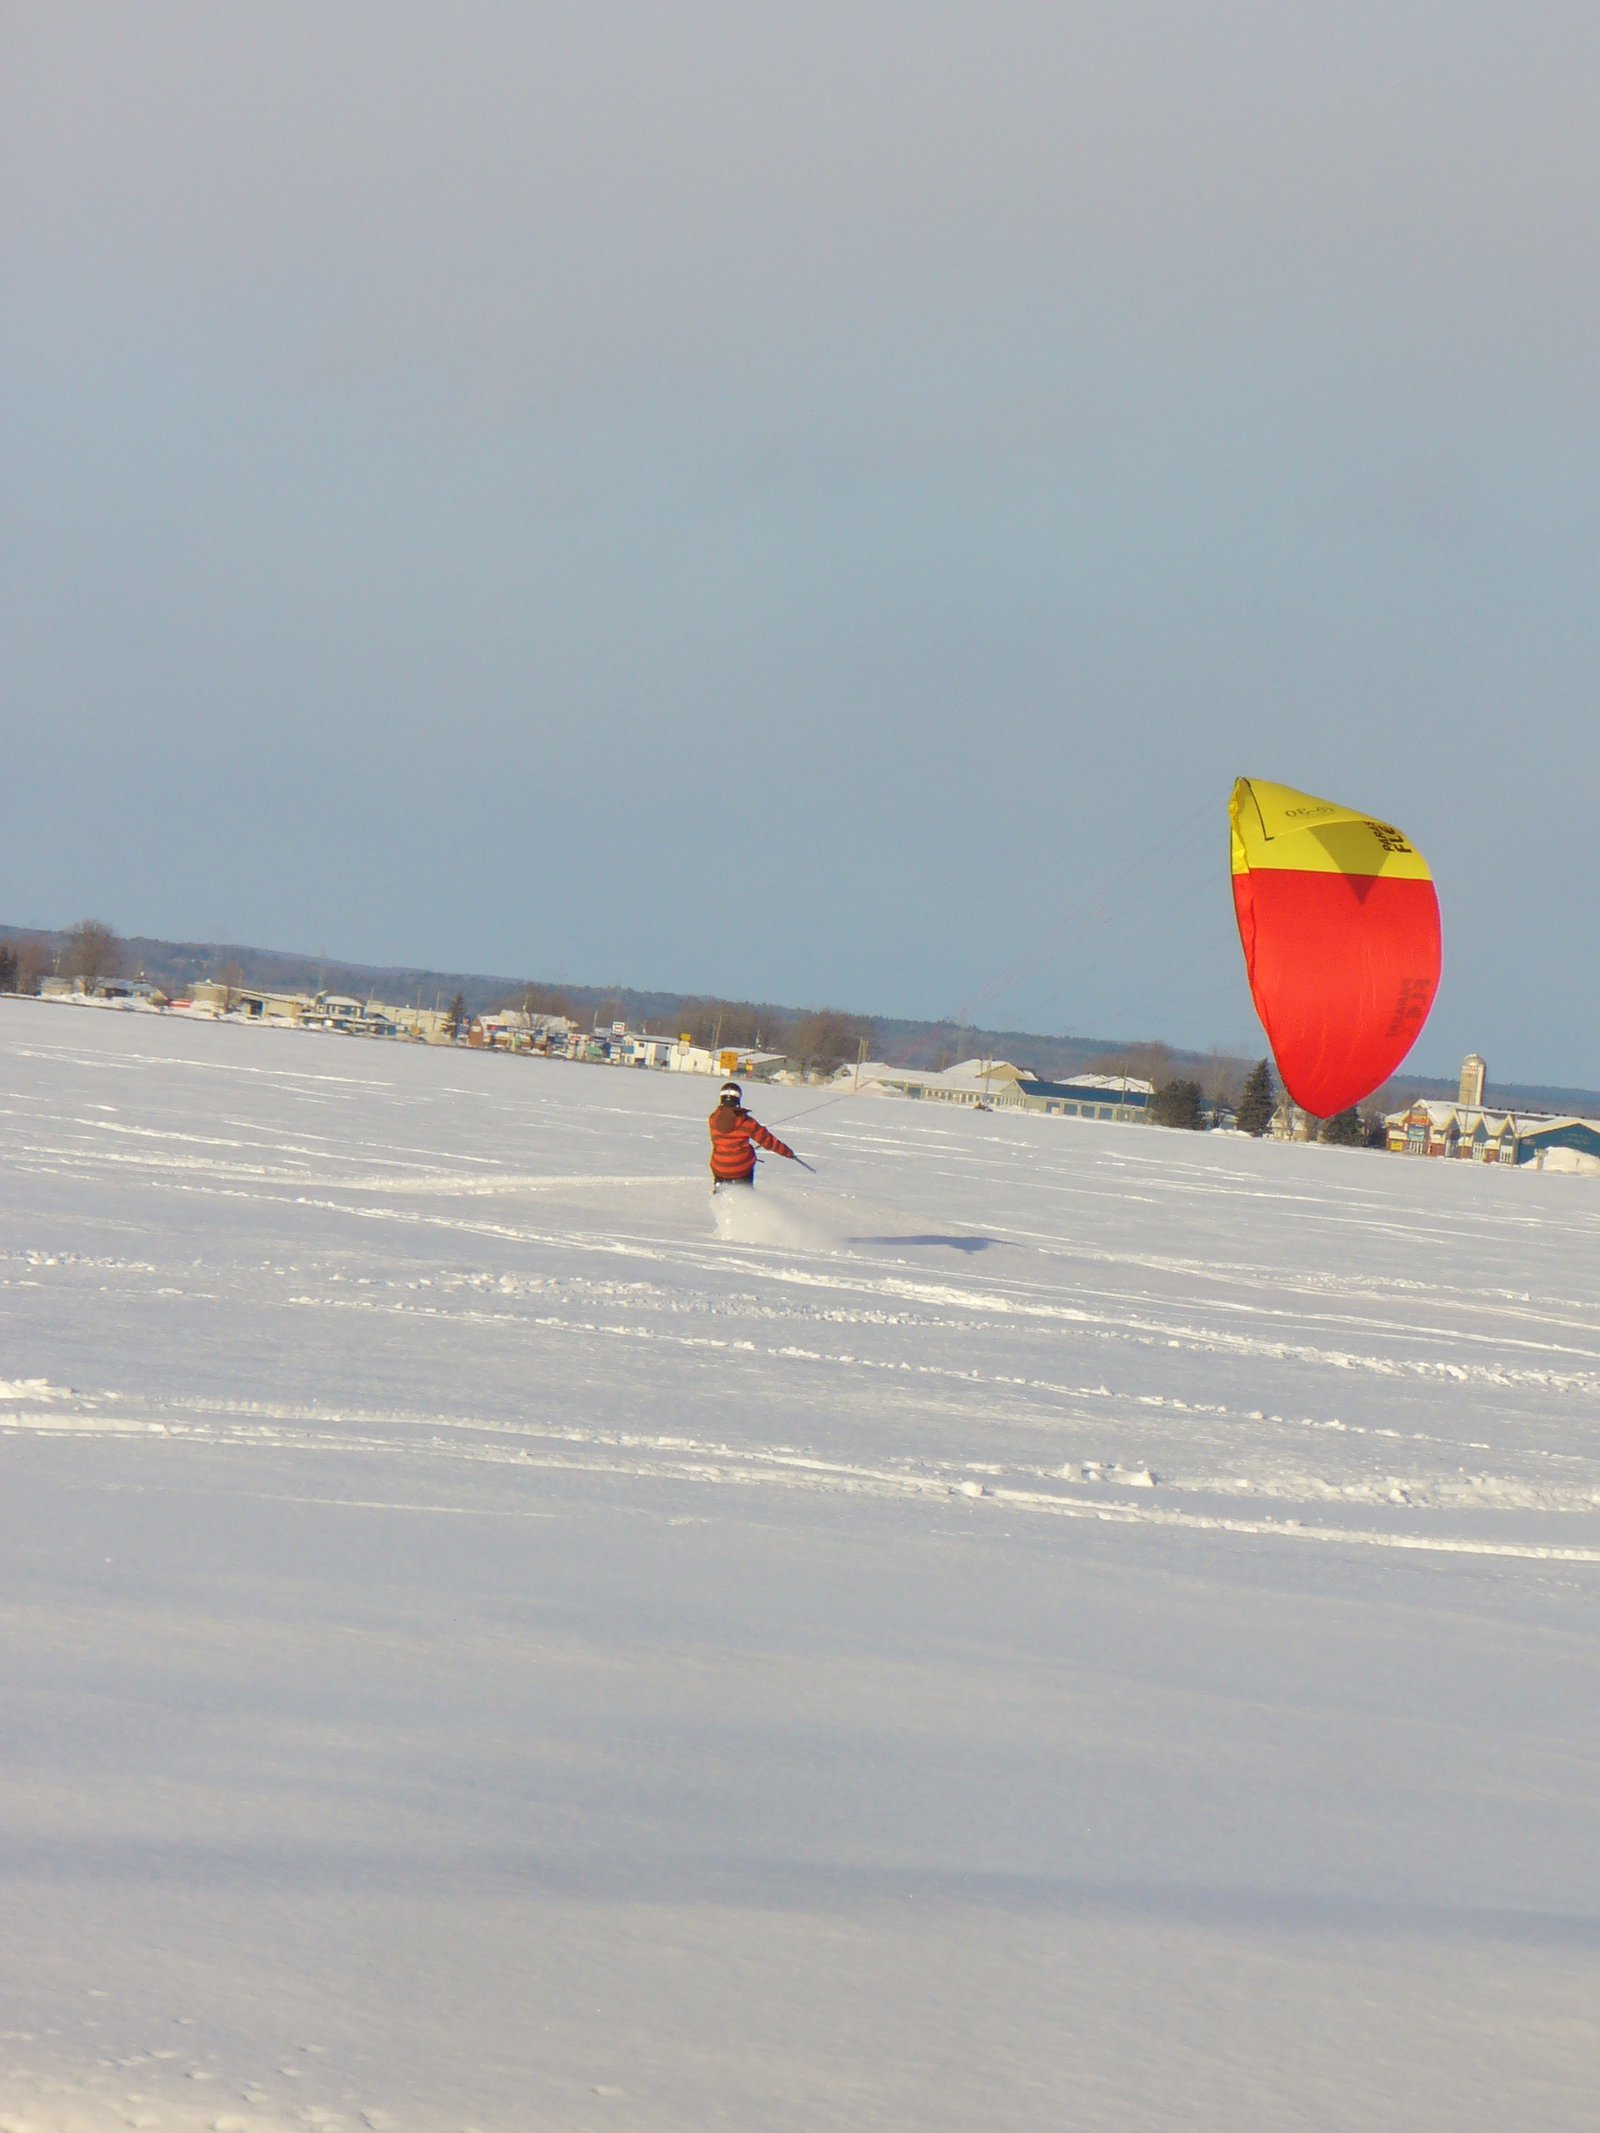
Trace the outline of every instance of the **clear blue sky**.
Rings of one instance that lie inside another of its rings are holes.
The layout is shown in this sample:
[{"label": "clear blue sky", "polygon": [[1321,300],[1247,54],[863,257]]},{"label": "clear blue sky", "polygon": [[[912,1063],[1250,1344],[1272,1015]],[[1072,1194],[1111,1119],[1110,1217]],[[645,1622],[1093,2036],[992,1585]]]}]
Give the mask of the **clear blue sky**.
[{"label": "clear blue sky", "polygon": [[1255,1048],[1226,889],[1225,796],[1241,772],[1337,796],[1401,823],[1433,861],[1445,911],[1447,978],[1415,1064],[1444,1072],[1472,1045],[1506,1078],[1598,1082],[1600,455],[1597,415],[1600,16],[1591,6],[1108,4],[791,3],[82,5],[55,0],[0,12],[6,335],[0,341],[5,538],[3,919],[46,924],[99,914],[123,929],[567,979],[656,985]]}]

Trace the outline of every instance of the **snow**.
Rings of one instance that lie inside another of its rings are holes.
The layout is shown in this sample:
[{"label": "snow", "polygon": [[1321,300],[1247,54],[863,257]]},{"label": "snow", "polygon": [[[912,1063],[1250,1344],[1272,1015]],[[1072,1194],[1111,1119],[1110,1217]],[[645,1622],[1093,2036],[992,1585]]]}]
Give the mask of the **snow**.
[{"label": "snow", "polygon": [[947,1089],[969,1092],[1035,1082],[1039,1078],[1030,1071],[1003,1059],[972,1057],[940,1070],[921,1070],[880,1062],[847,1062],[836,1070],[832,1080],[865,1094],[871,1086],[883,1093],[897,1093],[912,1089]]},{"label": "snow", "polygon": [[[1546,1172],[1576,1174],[1589,1176],[1600,1175],[1600,1157],[1577,1149],[1555,1146],[1541,1149],[1534,1159],[1537,1166]],[[1593,1122],[1580,1120],[1558,1120],[1556,1124],[1585,1124]]]},{"label": "snow", "polygon": [[702,1166],[707,1089],[680,1076],[0,1002],[1,1207],[0,2124],[9,2133],[214,2129],[1008,2129],[1588,2127],[1600,2047],[1600,1756],[1594,1639],[1600,1559],[1600,1202],[1583,1177],[771,1088],[755,1107],[821,1174],[767,1162],[754,1196],[710,1198]]},{"label": "snow", "polygon": [[1126,1092],[1142,1093],[1148,1096],[1155,1094],[1155,1085],[1150,1080],[1134,1076],[1079,1074],[1066,1077],[1064,1086],[1094,1088]]}]

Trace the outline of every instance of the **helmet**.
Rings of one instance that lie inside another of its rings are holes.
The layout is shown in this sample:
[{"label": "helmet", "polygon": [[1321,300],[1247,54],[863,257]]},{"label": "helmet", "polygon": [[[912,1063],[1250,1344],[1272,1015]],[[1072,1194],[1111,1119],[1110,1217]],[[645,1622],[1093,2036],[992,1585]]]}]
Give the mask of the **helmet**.
[{"label": "helmet", "polygon": [[723,1103],[730,1103],[737,1104],[742,1103],[742,1089],[739,1083],[730,1079],[721,1084],[720,1099]]}]

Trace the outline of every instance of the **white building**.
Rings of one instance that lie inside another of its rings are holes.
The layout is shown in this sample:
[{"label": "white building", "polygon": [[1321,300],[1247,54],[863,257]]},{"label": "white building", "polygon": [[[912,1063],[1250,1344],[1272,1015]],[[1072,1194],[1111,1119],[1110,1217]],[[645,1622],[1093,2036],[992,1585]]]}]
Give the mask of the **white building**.
[{"label": "white building", "polygon": [[628,1032],[611,1040],[611,1056],[613,1064],[632,1067],[667,1068],[678,1040],[648,1033]]},{"label": "white building", "polygon": [[1126,1122],[1146,1119],[1154,1084],[1134,1076],[1081,1074],[1060,1082],[1048,1081],[1008,1060],[974,1057],[937,1072],[909,1068],[876,1061],[842,1066],[832,1079],[842,1087],[860,1088],[861,1092],[951,1104],[972,1109],[985,1107]]},{"label": "white building", "polygon": [[398,1034],[430,1043],[447,1043],[454,1037],[454,1020],[447,1010],[403,1006],[383,1010],[391,1019]]},{"label": "white building", "polygon": [[837,1083],[871,1093],[899,1095],[972,1107],[999,1100],[1036,1081],[1037,1076],[1011,1062],[997,1059],[969,1059],[937,1072],[891,1065],[882,1061],[842,1065],[833,1078]]},{"label": "white building", "polygon": [[671,1042],[665,1064],[672,1071],[741,1079],[768,1080],[779,1074],[788,1062],[785,1054],[749,1048],[699,1046],[684,1037]]},{"label": "white building", "polygon": [[[255,987],[232,985],[217,979],[203,979],[195,982],[190,991],[191,1012],[197,1016],[224,1017],[297,1025],[305,1021],[317,1005],[313,997],[302,993],[279,993]],[[362,1003],[355,1002],[358,1012]]]}]

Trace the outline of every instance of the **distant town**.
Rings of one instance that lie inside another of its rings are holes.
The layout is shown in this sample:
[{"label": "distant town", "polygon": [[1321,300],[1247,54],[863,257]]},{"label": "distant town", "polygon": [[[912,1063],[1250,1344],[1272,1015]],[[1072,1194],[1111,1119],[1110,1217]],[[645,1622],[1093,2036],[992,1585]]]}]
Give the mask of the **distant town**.
[{"label": "distant town", "polygon": [[1100,1069],[1047,1075],[1008,1058],[962,1052],[967,1031],[950,1025],[937,1064],[899,1063],[871,1056],[877,1026],[837,1010],[812,1010],[792,1018],[768,1009],[769,1039],[752,1003],[684,1000],[679,1019],[696,1026],[663,1031],[634,1027],[625,1013],[584,1017],[547,987],[525,987],[522,1002],[471,1007],[464,991],[410,1003],[339,990],[282,988],[253,983],[236,963],[172,989],[150,976],[107,926],[88,921],[58,937],[0,935],[0,990],[73,1006],[176,1016],[362,1039],[411,1042],[631,1069],[769,1081],[839,1083],[843,1092],[969,1109],[1323,1141],[1408,1156],[1600,1175],[1600,1117],[1491,1101],[1484,1058],[1468,1055],[1452,1101],[1421,1093],[1396,1106],[1393,1101],[1319,1121],[1306,1114],[1277,1084],[1268,1061],[1176,1054],[1160,1043],[1127,1044]]}]

